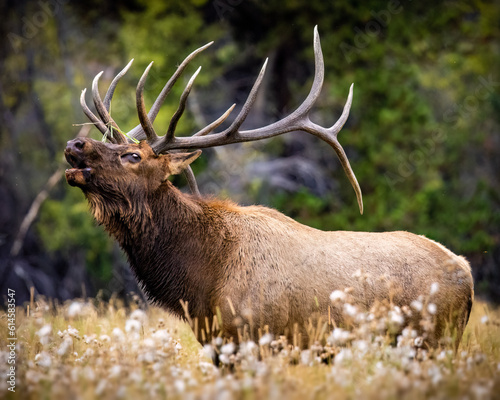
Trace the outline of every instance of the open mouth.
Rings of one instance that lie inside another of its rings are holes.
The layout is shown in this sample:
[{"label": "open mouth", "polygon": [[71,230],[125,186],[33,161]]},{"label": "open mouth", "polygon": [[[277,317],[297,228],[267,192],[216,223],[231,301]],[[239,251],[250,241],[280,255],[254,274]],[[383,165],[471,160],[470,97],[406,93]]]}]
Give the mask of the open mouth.
[{"label": "open mouth", "polygon": [[82,169],[87,168],[87,166],[85,162],[76,155],[75,155],[70,152],[72,151],[67,149],[65,152],[65,157],[68,163],[74,168],[78,169]]},{"label": "open mouth", "polygon": [[92,169],[88,166],[78,153],[75,153],[72,149],[68,147],[65,151],[65,157],[67,161],[73,168],[68,169],[65,171],[66,179],[69,185],[74,186],[82,186],[86,185],[90,181]]}]

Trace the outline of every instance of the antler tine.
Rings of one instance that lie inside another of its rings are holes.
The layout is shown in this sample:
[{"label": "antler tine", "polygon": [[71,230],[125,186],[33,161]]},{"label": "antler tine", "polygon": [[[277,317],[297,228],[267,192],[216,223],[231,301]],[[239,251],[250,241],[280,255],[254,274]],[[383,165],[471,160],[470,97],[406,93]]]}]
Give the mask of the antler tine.
[{"label": "antler tine", "polygon": [[317,27],[316,25],[314,28],[314,37],[313,42],[315,61],[315,72],[312,86],[310,91],[308,95],[302,105],[297,108],[296,113],[301,114],[307,113],[309,112],[320,95],[324,79],[324,60],[321,47],[320,39]]},{"label": "antler tine", "polygon": [[[266,59],[246,101],[233,123],[225,131],[208,136],[204,136],[216,127],[212,127],[217,123],[219,126],[228,116],[234,107],[234,105],[216,121],[191,137],[170,138],[170,140],[166,138],[153,146],[153,150],[158,154],[171,149],[189,149],[207,147],[211,147],[223,144],[235,143],[243,141],[256,140],[260,138],[253,138],[242,140],[239,138],[240,132],[238,130],[244,121],[256,99],[258,91],[262,82],[265,72],[268,60]],[[180,142],[186,145],[179,146],[174,143]],[[201,144],[197,146],[198,141]]]},{"label": "antler tine", "polygon": [[116,87],[119,81],[127,72],[131,66],[134,60],[135,59],[131,59],[131,60],[115,77],[112,81],[108,89],[104,98],[103,103],[107,111],[108,109],[109,112],[112,98]]},{"label": "antler tine", "polygon": [[224,122],[233,110],[237,104],[233,104],[223,115],[213,122],[193,135],[191,136],[202,136],[206,135],[210,133]]},{"label": "antler tine", "polygon": [[155,131],[151,121],[146,110],[144,101],[143,92],[146,79],[153,62],[151,62],[145,70],[139,81],[136,91],[136,101],[138,113],[140,124],[142,128],[146,135],[148,142],[151,146],[159,140],[159,138]]},{"label": "antler tine", "polygon": [[329,128],[324,128],[314,123],[308,119],[304,121],[305,125],[301,129],[318,137],[329,144],[334,149],[349,180],[356,194],[359,209],[361,214],[363,214],[363,209],[362,192],[358,182],[343,148],[338,141],[337,136],[339,132],[347,120],[352,102],[353,96],[353,84],[351,84],[347,101],[346,102],[341,116],[333,126]]},{"label": "antler tine", "polygon": [[319,96],[322,88],[324,77],[324,62],[317,26],[315,26],[314,31],[315,74],[309,94],[304,101],[296,110],[286,117],[276,122],[264,127],[246,131],[240,131],[239,136],[243,141],[252,140],[258,140],[278,135],[296,130],[303,130],[306,121],[309,121],[308,113],[311,110]]},{"label": "antler tine", "polygon": [[222,132],[221,131],[221,135],[230,135],[237,134],[238,130],[245,120],[247,116],[257,97],[258,89],[259,91],[267,66],[268,60],[267,57],[256,80],[247,99],[244,104],[240,112],[229,128]]},{"label": "antler tine", "polygon": [[185,109],[187,99],[191,91],[194,82],[201,69],[201,65],[193,75],[186,86],[180,98],[179,105],[171,120],[166,134],[164,137],[164,141],[167,143],[174,140],[175,131],[177,124],[181,117]]},{"label": "antler tine", "polygon": [[[165,85],[158,97],[155,101],[148,114],[151,121],[154,122],[157,115],[161,106],[172,88],[182,73],[193,58],[198,54],[213,44],[214,42],[212,41],[190,53],[179,66],[172,76]],[[129,136],[138,139],[144,139],[143,133],[146,133],[142,129],[141,125],[138,125],[129,132]]]},{"label": "antler tine", "polygon": [[85,114],[90,120],[101,132],[105,136],[109,134],[109,131],[105,124],[91,111],[86,103],[85,96],[87,88],[83,89],[80,98],[80,103],[83,110]]},{"label": "antler tine", "polygon": [[184,174],[186,178],[191,191],[194,195],[200,196],[201,195],[199,190],[195,176],[190,165],[189,164],[185,170],[184,169]]},{"label": "antler tine", "polygon": [[[119,143],[127,143],[127,139],[121,132],[117,124],[112,118],[108,112],[100,96],[98,88],[98,83],[99,79],[103,73],[103,71],[96,75],[93,81],[92,86],[92,92],[94,104],[99,115],[106,126],[110,127],[109,132],[112,134],[108,137],[112,142]],[[118,134],[114,136],[113,131],[117,130]]]}]

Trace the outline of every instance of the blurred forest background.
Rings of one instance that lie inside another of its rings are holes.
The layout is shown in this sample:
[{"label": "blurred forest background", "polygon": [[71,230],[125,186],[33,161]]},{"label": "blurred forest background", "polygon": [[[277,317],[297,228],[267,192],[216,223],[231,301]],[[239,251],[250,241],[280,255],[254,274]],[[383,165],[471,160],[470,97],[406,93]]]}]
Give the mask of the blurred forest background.
[{"label": "blurred forest background", "polygon": [[[471,261],[477,293],[498,302],[500,298],[500,7],[499,1],[321,1],[186,0],[182,1],[132,0],[121,2],[49,0],[30,1],[2,0],[0,4],[0,249],[0,292],[4,297],[8,287],[16,289],[18,304],[28,298],[31,285],[38,293],[61,299],[87,295],[109,297],[113,292],[123,296],[137,289],[122,252],[93,220],[81,191],[65,184],[63,153],[66,142],[88,126],[78,101],[82,88],[90,88],[93,77],[102,70],[101,91],[132,57],[136,60],[116,91],[111,110],[115,120],[127,131],[138,123],[135,108],[135,85],[149,61],[155,60],[146,88],[146,102],[150,105],[177,66],[193,49],[213,40],[215,44],[196,58],[183,77],[186,81],[199,65],[203,66],[177,132],[187,135],[218,117],[235,101],[241,107],[266,57],[270,60],[260,97],[244,126],[255,127],[287,115],[305,99],[314,75],[313,26],[318,25],[325,61],[325,85],[311,119],[328,127],[340,116],[350,85],[354,81],[354,100],[349,119],[338,137],[346,151],[363,192],[365,212],[360,216],[354,193],[332,149],[320,140],[299,131],[265,141],[209,150],[194,165],[202,193],[232,198],[244,204],[259,203],[274,207],[305,224],[326,230],[406,230],[435,239]],[[158,133],[163,131],[176,108],[185,80],[174,88],[155,123]]]}]

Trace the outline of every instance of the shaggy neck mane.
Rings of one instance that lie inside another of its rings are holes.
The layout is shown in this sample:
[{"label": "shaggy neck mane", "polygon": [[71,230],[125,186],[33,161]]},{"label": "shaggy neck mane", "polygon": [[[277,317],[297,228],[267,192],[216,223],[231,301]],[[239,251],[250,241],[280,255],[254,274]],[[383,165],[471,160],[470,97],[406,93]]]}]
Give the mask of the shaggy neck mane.
[{"label": "shaggy neck mane", "polygon": [[[103,225],[109,234],[114,236],[128,256],[131,267],[145,292],[151,301],[167,308],[183,318],[184,312],[180,303],[181,299],[189,302],[189,309],[192,316],[211,317],[219,288],[215,282],[224,282],[222,266],[227,264],[223,254],[231,254],[227,250],[236,243],[234,228],[229,230],[223,214],[228,211],[237,212],[231,203],[205,199],[183,194],[168,181],[153,193],[135,193],[127,197],[113,198],[90,195],[87,196],[96,220]],[[198,299],[210,299],[202,304]]]}]

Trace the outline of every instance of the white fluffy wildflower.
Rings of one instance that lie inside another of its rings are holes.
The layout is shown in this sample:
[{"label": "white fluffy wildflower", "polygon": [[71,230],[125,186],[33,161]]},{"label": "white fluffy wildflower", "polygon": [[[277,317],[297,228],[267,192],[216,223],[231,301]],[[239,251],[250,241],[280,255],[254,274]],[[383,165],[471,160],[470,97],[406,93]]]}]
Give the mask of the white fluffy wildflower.
[{"label": "white fluffy wildflower", "polygon": [[364,312],[359,312],[355,317],[355,322],[361,324],[362,324],[367,321],[368,315],[368,313]]},{"label": "white fluffy wildflower", "polygon": [[92,348],[87,348],[82,357],[87,358],[89,358],[93,356],[95,352],[94,351]]},{"label": "white fluffy wildflower", "polygon": [[369,345],[367,341],[365,340],[355,340],[353,343],[353,347],[363,355],[367,353],[369,349]]},{"label": "white fluffy wildflower", "polygon": [[137,359],[137,361],[141,363],[143,362],[148,364],[152,364],[155,360],[155,352],[152,350],[149,350],[145,351],[141,351],[138,356]]},{"label": "white fluffy wildflower", "polygon": [[70,304],[70,305],[67,309],[66,314],[68,318],[73,318],[77,317],[81,315],[83,311],[83,305],[79,302],[75,301]]},{"label": "white fluffy wildflower", "polygon": [[83,335],[83,339],[86,344],[91,344],[89,343],[95,342],[96,336],[97,335],[93,334],[91,335]]},{"label": "white fluffy wildflower", "polygon": [[125,324],[125,331],[128,333],[139,332],[142,326],[141,322],[139,320],[133,319],[128,319]]},{"label": "white fluffy wildflower", "polygon": [[417,353],[415,349],[411,347],[405,346],[404,348],[405,352],[403,353],[406,358],[409,359],[414,359]]},{"label": "white fluffy wildflower", "polygon": [[214,359],[215,355],[215,351],[212,345],[208,344],[205,344],[203,348],[203,351],[206,356],[211,359]]},{"label": "white fluffy wildflower", "polygon": [[442,374],[440,368],[436,365],[431,365],[427,372],[430,379],[431,377],[431,382],[435,385],[439,384],[442,380]]},{"label": "white fluffy wildflower", "polygon": [[70,336],[66,336],[63,341],[59,347],[57,351],[57,353],[59,356],[63,356],[67,354],[73,345],[73,341],[71,337]]},{"label": "white fluffy wildflower", "polygon": [[489,318],[488,315],[483,315],[485,316],[482,316],[480,321],[482,325],[483,324],[487,324],[489,322]]},{"label": "white fluffy wildflower", "polygon": [[133,311],[130,316],[130,319],[139,321],[142,324],[140,325],[144,325],[147,321],[147,314],[143,311],[139,309],[137,309]]},{"label": "white fluffy wildflower", "polygon": [[391,310],[389,313],[391,322],[398,325],[403,325],[404,323],[404,317],[400,311],[399,309],[399,312],[396,310]]},{"label": "white fluffy wildflower", "polygon": [[436,357],[437,360],[439,361],[443,361],[447,359],[451,359],[453,356],[453,352],[450,350],[442,350]]},{"label": "white fluffy wildflower", "polygon": [[35,361],[38,366],[45,368],[50,368],[52,364],[52,360],[50,355],[48,352],[42,351],[42,352],[37,354],[35,357]]},{"label": "white fluffy wildflower", "polygon": [[250,340],[251,341],[247,341],[240,344],[239,351],[242,354],[246,356],[253,354],[256,352],[257,352],[257,347],[256,343]]},{"label": "white fluffy wildflower", "polygon": [[199,362],[198,366],[203,375],[215,374],[219,372],[217,368],[212,362],[200,361],[202,362]]},{"label": "white fluffy wildflower", "polygon": [[411,329],[410,327],[405,327],[402,332],[402,336],[406,338],[416,338],[418,333],[415,329]]},{"label": "white fluffy wildflower", "polygon": [[143,382],[143,378],[142,374],[134,370],[132,370],[128,375],[128,380],[135,383],[136,384]]},{"label": "white fluffy wildflower", "polygon": [[112,334],[113,338],[117,341],[123,341],[125,338],[125,336],[123,332],[120,328],[116,327],[115,327],[112,332]]},{"label": "white fluffy wildflower", "polygon": [[358,311],[356,306],[353,305],[349,303],[345,303],[344,306],[344,313],[351,317],[355,317]]},{"label": "white fluffy wildflower", "polygon": [[340,290],[334,290],[330,295],[330,299],[332,302],[343,301],[346,299],[346,293]]},{"label": "white fluffy wildflower", "polygon": [[427,307],[427,311],[432,315],[436,314],[437,310],[437,308],[436,304],[432,303],[429,303]]},{"label": "white fluffy wildflower", "polygon": [[[79,332],[76,328],[74,328],[70,325],[68,325],[68,328],[62,332],[62,336],[67,336],[65,335],[71,336],[75,338],[80,339]],[[58,334],[60,332],[59,330]]]},{"label": "white fluffy wildflower", "polygon": [[226,344],[221,347],[221,353],[229,356],[233,354],[236,348],[234,343],[231,342]]},{"label": "white fluffy wildflower", "polygon": [[185,392],[186,388],[186,385],[184,381],[179,379],[176,379],[174,383],[175,391],[176,389],[177,393],[181,393]]},{"label": "white fluffy wildflower", "polygon": [[36,332],[36,335],[39,336],[39,340],[42,345],[46,345],[50,343],[50,335],[52,331],[52,327],[50,324],[46,324]]},{"label": "white fluffy wildflower", "polygon": [[100,336],[99,339],[102,342],[108,343],[111,340],[109,336],[105,334],[104,334]]},{"label": "white fluffy wildflower", "polygon": [[157,372],[161,372],[163,370],[164,366],[165,365],[161,362],[157,361],[152,366],[153,371]]},{"label": "white fluffy wildflower", "polygon": [[301,364],[305,365],[309,365],[311,362],[311,351],[309,350],[302,350],[300,354],[300,356]]},{"label": "white fluffy wildflower", "polygon": [[419,312],[422,311],[423,307],[423,306],[422,302],[418,300],[413,300],[415,301],[412,301],[410,305],[411,305],[412,308]]},{"label": "white fluffy wildflower", "polygon": [[436,294],[439,290],[439,284],[438,282],[434,282],[431,284],[430,293],[431,295]]},{"label": "white fluffy wildflower", "polygon": [[122,369],[123,368],[119,365],[113,365],[109,370],[109,378],[112,378],[119,377],[121,373]]},{"label": "white fluffy wildflower", "polygon": [[166,343],[170,341],[171,341],[172,338],[170,334],[167,330],[163,329],[156,331],[152,336],[157,342],[162,343]]},{"label": "white fluffy wildflower", "polygon": [[262,346],[269,345],[272,341],[273,337],[270,333],[263,335],[259,340],[259,345]]},{"label": "white fluffy wildflower", "polygon": [[40,337],[42,337],[50,335],[52,331],[52,327],[50,324],[46,324],[36,332],[36,335]]},{"label": "white fluffy wildflower", "polygon": [[337,366],[341,365],[347,362],[352,359],[352,353],[351,349],[347,348],[344,348],[340,350],[340,352],[335,356],[334,360],[334,364]]},{"label": "white fluffy wildflower", "polygon": [[342,345],[346,343],[350,338],[351,336],[350,332],[341,328],[335,328],[332,332],[328,339],[328,341],[332,344]]},{"label": "white fluffy wildflower", "polygon": [[221,363],[222,361],[222,363],[227,365],[228,363],[229,365],[230,360],[228,356],[229,355],[224,354],[220,354],[219,359]]}]

